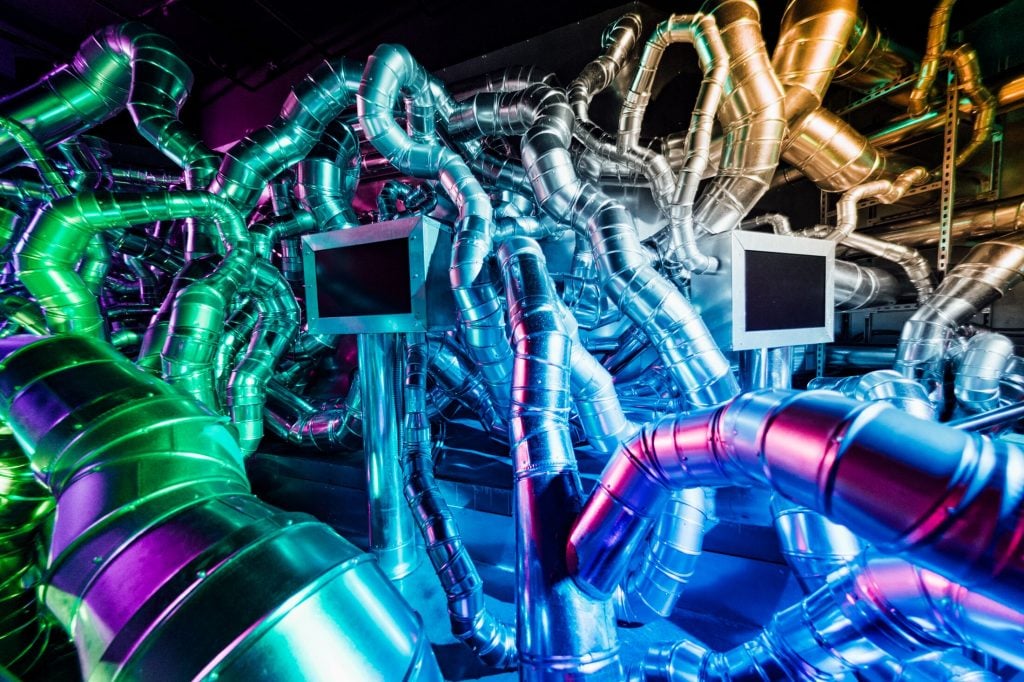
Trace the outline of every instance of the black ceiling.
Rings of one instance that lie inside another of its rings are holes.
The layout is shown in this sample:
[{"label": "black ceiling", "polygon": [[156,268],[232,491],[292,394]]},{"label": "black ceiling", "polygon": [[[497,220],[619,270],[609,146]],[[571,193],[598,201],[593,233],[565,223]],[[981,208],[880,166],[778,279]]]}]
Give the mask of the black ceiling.
[{"label": "black ceiling", "polygon": [[[380,42],[404,43],[426,68],[437,71],[617,8],[629,7],[620,0],[487,2],[451,0],[373,0],[326,3],[295,0],[0,0],[0,96],[33,82],[56,65],[68,62],[86,35],[106,25],[132,19],[141,20],[175,41],[196,75],[196,87],[184,113],[195,117],[228,95],[242,96],[234,110],[244,109],[247,94],[264,93],[279,102],[292,80],[324,58],[345,55],[364,60]],[[862,0],[866,13],[891,39],[920,53],[935,0]],[[1006,0],[972,0],[953,7],[953,32],[1011,3]],[[698,11],[703,0],[647,0],[645,8],[666,14]],[[761,4],[765,37],[770,46],[785,2],[764,0]],[[586,55],[578,66],[598,52],[596,40],[589,32],[564,48],[573,55]],[[538,64],[552,55],[537,54]]]}]

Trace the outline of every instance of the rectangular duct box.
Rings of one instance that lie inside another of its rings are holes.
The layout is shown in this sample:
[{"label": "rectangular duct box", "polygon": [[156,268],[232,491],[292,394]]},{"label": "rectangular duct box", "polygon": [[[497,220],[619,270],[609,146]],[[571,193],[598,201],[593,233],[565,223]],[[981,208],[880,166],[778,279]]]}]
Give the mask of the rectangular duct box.
[{"label": "rectangular duct box", "polygon": [[451,250],[451,235],[439,222],[428,217],[411,217],[398,220],[303,236],[302,249],[309,327],[312,332],[335,334],[405,332],[422,332],[455,328],[455,312],[449,277]]},{"label": "rectangular duct box", "polygon": [[733,351],[832,342],[834,337],[834,241],[738,230],[703,238],[700,243],[702,250],[720,260],[717,271],[691,277],[691,298],[721,349]]}]

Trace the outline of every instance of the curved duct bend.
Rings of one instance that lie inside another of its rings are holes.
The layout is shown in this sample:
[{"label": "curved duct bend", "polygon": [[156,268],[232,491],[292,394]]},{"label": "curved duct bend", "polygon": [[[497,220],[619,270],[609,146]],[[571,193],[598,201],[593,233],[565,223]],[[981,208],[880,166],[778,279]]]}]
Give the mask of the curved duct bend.
[{"label": "curved duct bend", "polygon": [[589,599],[571,582],[563,550],[583,495],[568,429],[571,339],[563,325],[543,253],[533,240],[515,236],[500,245],[499,255],[508,301],[511,337],[515,352],[509,433],[515,472],[514,486],[516,543],[517,631],[521,680],[575,679],[620,682],[623,676],[611,603]]},{"label": "curved duct bend", "polygon": [[633,681],[726,682],[733,680],[802,680],[845,679],[844,675],[901,668],[900,662],[918,656],[923,651],[963,646],[977,649],[1019,667],[1024,663],[1020,642],[1024,633],[1024,614],[898,558],[882,556],[870,551],[849,567],[830,576],[825,585],[801,602],[779,613],[757,638],[727,652],[713,653],[691,640],[651,649]]},{"label": "curved duct bend", "polygon": [[363,72],[363,65],[345,58],[341,58],[320,65],[294,87],[282,106],[279,116],[273,123],[238,142],[227,151],[215,177],[208,187],[208,191],[231,202],[242,210],[252,210],[268,182],[287,168],[301,161],[313,148],[330,122],[337,118],[345,108],[352,104]]},{"label": "curved duct bend", "polygon": [[969,413],[987,412],[1000,406],[1001,380],[1009,369],[1014,357],[1014,343],[1008,338],[1000,334],[990,333],[981,333],[968,339],[955,379],[954,392],[958,404]]},{"label": "curved duct bend", "polygon": [[943,280],[934,293],[904,324],[897,349],[895,368],[906,376],[920,380],[928,386],[941,386],[943,381],[947,348],[958,328],[969,321],[974,315],[1001,297],[1024,278],[1024,235],[1015,235],[977,245],[968,254]]},{"label": "curved duct bend", "polygon": [[[430,76],[402,46],[384,44],[378,47],[367,62],[365,75],[356,100],[359,119],[368,140],[395,168],[415,177],[440,178],[442,185],[459,210],[449,276],[470,351],[481,370],[495,403],[500,406],[506,405],[512,356],[506,340],[501,301],[490,278],[487,264],[493,250],[493,213],[489,198],[462,159],[453,151],[443,146],[429,144],[430,133],[411,127],[417,121],[433,130],[433,99]],[[400,96],[404,98],[410,124],[410,133],[403,132],[395,120],[393,111]]]},{"label": "curved duct bend", "polygon": [[426,551],[446,595],[453,636],[468,645],[487,666],[499,669],[514,669],[517,665],[518,657],[514,630],[499,621],[486,607],[481,578],[461,536],[458,525],[435,482],[430,423],[426,413],[427,344],[424,335],[408,334],[407,339],[406,376],[404,386],[406,410],[402,460],[404,494],[425,542]]},{"label": "curved duct bend", "polygon": [[730,59],[729,76],[719,111],[719,120],[722,126],[723,148],[717,174],[702,194],[694,210],[694,220],[699,229],[712,233],[719,233],[734,229],[767,190],[778,163],[786,127],[782,88],[769,60],[760,29],[760,13],[754,0],[711,0],[702,7],[701,13],[713,16]]},{"label": "curved duct bend", "polygon": [[679,290],[653,268],[630,215],[623,206],[577,176],[568,150],[575,119],[563,93],[543,85],[536,85],[514,93],[479,94],[464,104],[453,119],[452,132],[455,136],[482,133],[521,134],[524,164],[541,207],[559,222],[572,225],[577,232],[589,234],[602,285],[609,297],[649,337],[677,385],[695,406],[717,405],[740,391],[730,366],[697,312]]},{"label": "curved duct bend", "polygon": [[0,408],[39,475],[58,503],[42,600],[76,641],[84,678],[124,679],[220,677],[226,679],[332,679],[340,669],[361,680],[442,680],[419,620],[371,559],[323,524],[304,514],[281,512],[251,495],[235,440],[220,419],[168,384],[142,373],[111,348],[85,337],[17,337],[3,340]]},{"label": "curved duct bend", "polygon": [[[1024,489],[1013,481],[1024,462],[1024,451],[1010,442],[992,440],[908,415],[884,403],[859,403],[829,391],[775,391],[748,393],[719,408],[666,419],[647,425],[611,459],[571,533],[568,549],[569,566],[579,587],[595,598],[608,597],[622,578],[630,557],[671,491],[694,486],[771,485],[776,492],[844,526],[883,552],[903,554],[920,565],[1017,610],[1024,604]],[[905,448],[907,436],[913,437],[918,447]]]},{"label": "curved duct bend", "polygon": [[[127,107],[140,134],[179,166],[193,171],[200,180],[212,178],[220,158],[178,120],[178,114],[192,87],[193,77],[190,69],[176,54],[172,42],[139,22],[127,22],[100,30],[84,41],[71,63],[57,68],[38,82],[0,102],[0,116],[20,122],[44,147],[76,135],[103,122]],[[16,145],[0,139],[0,168],[16,160]]]},{"label": "curved duct bend", "polygon": [[772,58],[772,66],[779,77],[784,92],[785,116],[789,126],[781,150],[782,158],[825,191],[843,191],[881,177],[902,171],[850,125],[822,106],[823,97],[834,76],[857,24],[858,4],[852,0],[841,0],[824,4],[810,0],[797,0],[788,4],[783,20],[779,40]]},{"label": "curved duct bend", "polygon": [[319,141],[295,167],[297,178],[294,191],[301,206],[312,214],[319,230],[323,232],[357,226],[359,222],[351,206],[360,175],[360,160],[359,139],[350,126],[338,120],[333,120],[326,128]]}]

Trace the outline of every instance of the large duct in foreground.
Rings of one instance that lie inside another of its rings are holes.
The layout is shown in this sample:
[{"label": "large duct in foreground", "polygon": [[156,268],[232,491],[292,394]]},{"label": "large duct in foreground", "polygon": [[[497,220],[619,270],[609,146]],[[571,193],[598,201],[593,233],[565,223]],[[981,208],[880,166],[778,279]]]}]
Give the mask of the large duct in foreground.
[{"label": "large duct in foreground", "polygon": [[80,337],[11,337],[1,346],[0,412],[11,425],[41,479],[58,501],[43,599],[58,621],[73,634],[85,679],[167,679],[330,680],[343,670],[355,680],[442,680],[418,618],[372,560],[325,525],[305,514],[282,512],[251,495],[236,441],[217,417],[173,387],[138,370],[106,344]]}]

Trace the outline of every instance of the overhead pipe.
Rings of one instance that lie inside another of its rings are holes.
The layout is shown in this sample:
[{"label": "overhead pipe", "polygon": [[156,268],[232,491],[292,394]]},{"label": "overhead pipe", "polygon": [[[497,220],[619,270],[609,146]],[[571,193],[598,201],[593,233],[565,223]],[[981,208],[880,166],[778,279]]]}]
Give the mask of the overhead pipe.
[{"label": "overhead pipe", "polygon": [[670,282],[654,270],[639,240],[633,220],[625,208],[576,175],[568,149],[575,119],[563,93],[541,85],[536,85],[513,93],[480,94],[465,103],[461,116],[453,119],[452,134],[472,133],[474,127],[492,126],[503,134],[521,135],[524,164],[541,207],[555,219],[589,235],[605,292],[649,337],[676,382],[695,406],[716,405],[739,392],[730,366],[694,308]]},{"label": "overhead pipe", "polygon": [[400,95],[404,97],[409,112],[419,110],[418,119],[425,119],[433,101],[430,78],[426,72],[402,46],[384,44],[377,48],[367,63],[363,84],[356,98],[359,119],[368,141],[396,168],[413,177],[440,178],[442,186],[459,209],[450,273],[451,284],[471,355],[480,367],[492,396],[498,406],[507,405],[507,390],[512,356],[506,340],[501,302],[488,273],[487,262],[493,247],[493,213],[489,198],[462,159],[448,148],[417,140],[398,126],[393,111]]},{"label": "overhead pipe", "polygon": [[[748,393],[722,407],[664,419],[646,426],[611,459],[571,533],[567,557],[574,580],[590,596],[600,599],[610,595],[623,576],[630,557],[672,491],[694,486],[769,485],[778,493],[844,526],[885,553],[899,553],[923,567],[1016,610],[1024,603],[1021,525],[1024,521],[1024,489],[1013,483],[1016,469],[1024,464],[1024,452],[1013,443],[988,439],[914,417],[885,404],[856,402],[830,391],[771,391]],[[904,447],[907,437],[915,440],[915,448]]]},{"label": "overhead pipe", "polygon": [[[77,135],[109,119],[127,107],[140,134],[177,165],[194,173],[198,179],[211,178],[220,158],[181,123],[178,114],[192,87],[194,77],[171,41],[140,22],[128,22],[102,28],[84,41],[72,61],[57,68],[32,85],[0,101],[0,116],[19,122],[45,147]],[[0,167],[6,167],[15,160],[17,143],[0,140]]]},{"label": "overhead pipe", "polygon": [[[955,241],[976,240],[1024,230],[1024,203],[1019,195],[996,201],[984,202],[957,208],[951,220],[950,238]],[[934,246],[939,242],[941,224],[936,215],[888,222],[864,230],[865,233],[895,244],[918,247]]]},{"label": "overhead pipe", "polygon": [[974,247],[960,263],[947,274],[932,296],[904,323],[897,348],[895,368],[906,376],[920,380],[930,387],[943,385],[946,351],[955,331],[981,310],[1001,297],[1024,278],[1024,236],[1012,236],[997,238]]},{"label": "overhead pipe", "polygon": [[867,198],[874,198],[884,204],[894,203],[904,196],[911,186],[924,182],[931,176],[924,167],[916,166],[900,174],[894,181],[878,180],[856,186],[843,194],[836,206],[837,223],[835,228],[822,237],[893,262],[903,269],[917,294],[919,302],[925,302],[933,290],[931,265],[913,248],[889,243],[883,240],[855,232],[858,219],[858,202]]},{"label": "overhead pipe", "polygon": [[359,138],[349,125],[336,119],[328,124],[319,141],[302,160],[296,164],[296,180],[294,192],[301,206],[313,216],[319,231],[323,232],[357,226],[359,221],[352,207],[352,201],[359,181],[361,165],[360,160]]},{"label": "overhead pipe", "polygon": [[[205,192],[178,191],[147,194],[114,194],[103,192],[79,192],[73,196],[58,200],[36,215],[15,247],[14,258],[18,277],[31,292],[46,313],[47,323],[52,332],[100,336],[103,332],[103,321],[96,301],[75,269],[93,235],[108,229],[155,221],[204,216],[216,220],[225,233],[231,254],[210,277],[231,287],[230,294],[245,280],[252,256],[246,229],[239,214],[225,202]],[[222,310],[231,302],[228,295],[221,303]]]},{"label": "overhead pipe", "polygon": [[919,67],[916,80],[909,95],[908,112],[911,116],[920,116],[929,109],[932,89],[941,65],[941,59],[946,51],[948,32],[953,6],[957,0],[938,0],[930,19],[925,52]]},{"label": "overhead pipe", "polygon": [[588,598],[572,583],[563,551],[583,495],[569,433],[571,339],[563,325],[543,253],[534,241],[516,236],[500,245],[499,256],[508,302],[511,338],[515,351],[509,433],[514,470],[514,520],[516,539],[517,642],[520,660],[520,681],[542,681],[567,679],[620,681],[623,675],[611,603]]},{"label": "overhead pipe", "polygon": [[922,651],[962,646],[980,650],[1018,667],[1024,664],[1020,642],[1024,632],[1024,615],[1020,610],[1003,604],[898,558],[885,556],[869,551],[857,563],[830,576],[825,585],[801,602],[779,613],[758,637],[731,650],[717,654],[690,640],[651,649],[631,679],[649,682],[689,681],[722,682],[739,679],[770,680],[809,680],[838,679],[874,668],[899,668],[899,661],[916,657]]},{"label": "overhead pipe", "polygon": [[489,667],[501,670],[514,669],[517,665],[516,637],[514,628],[503,623],[486,607],[482,580],[463,540],[457,523],[435,481],[430,422],[426,414],[427,392],[426,388],[428,351],[425,336],[421,334],[409,334],[407,340],[407,355],[404,387],[406,412],[405,417],[402,462],[404,494],[425,544],[426,552],[438,577],[447,600],[448,612],[453,635],[469,647]]},{"label": "overhead pipe", "polygon": [[[893,42],[879,31],[867,16],[863,6],[858,5],[856,22],[848,37],[842,56],[833,76],[833,82],[862,93],[891,85],[911,75],[917,67],[918,57],[905,48]],[[907,93],[905,89],[887,96],[890,100],[906,104]]]},{"label": "overhead pipe", "polygon": [[823,99],[857,23],[857,3],[849,0],[825,4],[802,0],[797,0],[787,6],[772,62],[773,69],[779,76],[785,96],[785,115],[788,125],[781,151],[782,158],[822,189],[828,191],[844,191],[875,179],[891,177],[903,170],[881,153],[858,131],[823,106]]},{"label": "overhead pipe", "polygon": [[[716,114],[722,100],[730,67],[730,57],[714,18],[708,15],[697,14],[691,17],[672,16],[668,21],[662,42],[680,39],[695,45],[705,75],[699,90],[684,145],[686,152],[668,211],[668,218],[666,254],[670,265],[680,265],[693,275],[717,270],[717,259],[701,252],[697,244],[694,225],[694,204],[701,178],[708,165],[711,136]],[[636,146],[644,112],[643,100],[633,101],[634,90],[641,87],[649,92],[650,86],[641,82],[646,73],[642,69],[649,65],[654,71],[661,56],[655,41],[659,38],[653,35],[647,44],[636,79],[623,105],[620,121],[620,142]],[[630,116],[632,121],[622,121]],[[657,58],[647,57],[656,54]]]},{"label": "overhead pipe", "polygon": [[207,187],[208,191],[234,204],[239,210],[247,212],[254,208],[265,186],[284,170],[303,160],[321,138],[327,126],[354,102],[354,96],[359,87],[364,65],[348,59],[341,58],[322,63],[293,88],[283,104],[277,119],[271,124],[244,138],[228,149],[214,179]]},{"label": "overhead pipe", "polygon": [[710,0],[701,7],[701,13],[713,16],[730,59],[729,74],[718,115],[722,130],[723,148],[717,174],[702,194],[694,211],[694,220],[699,229],[714,234],[734,229],[767,190],[780,158],[782,142],[786,127],[782,88],[769,60],[760,29],[760,12],[754,0]]},{"label": "overhead pipe", "polygon": [[[442,680],[420,620],[369,556],[308,515],[280,511],[252,496],[234,437],[219,418],[174,387],[141,372],[109,346],[83,336],[64,337],[13,337],[0,345],[4,371],[0,376],[0,412],[17,433],[39,479],[56,498],[57,511],[49,549],[50,563],[41,591],[43,602],[75,640],[84,678],[144,678],[331,679],[341,670],[360,679]],[[316,631],[317,646],[309,647],[308,633]],[[154,547],[159,547],[160,562],[153,562]]]}]

